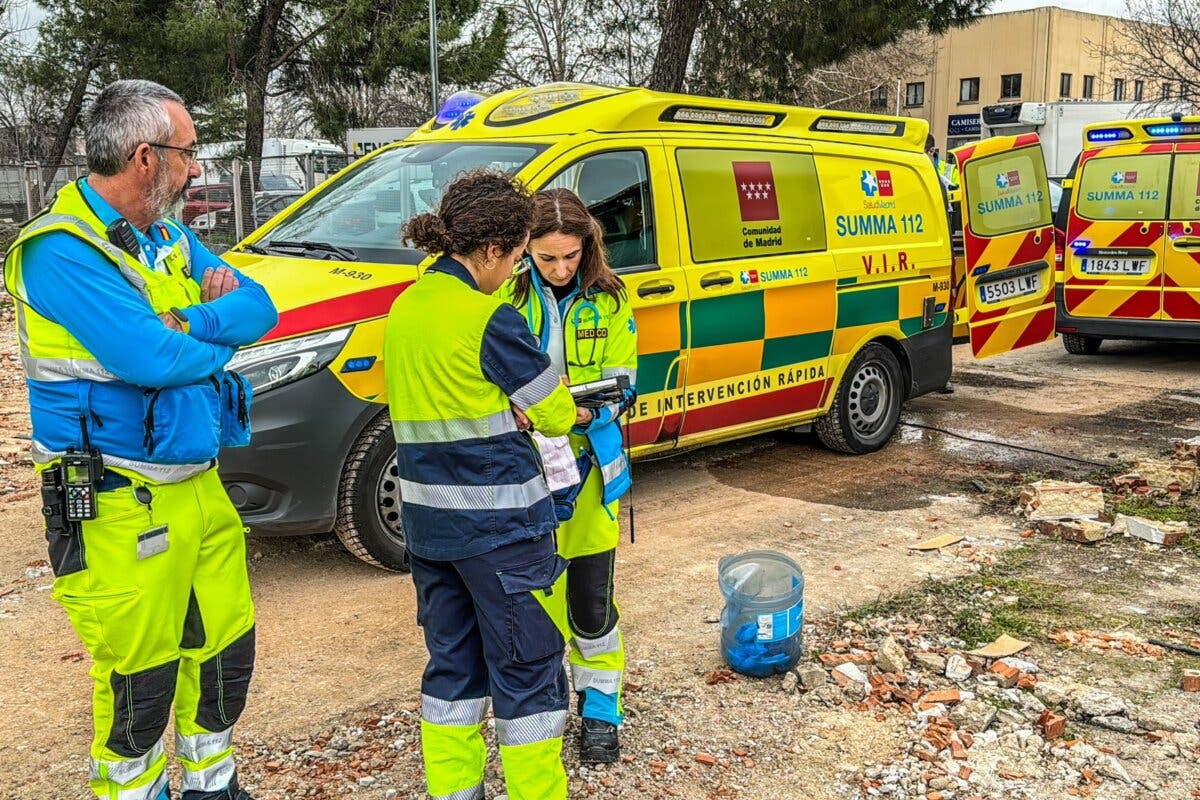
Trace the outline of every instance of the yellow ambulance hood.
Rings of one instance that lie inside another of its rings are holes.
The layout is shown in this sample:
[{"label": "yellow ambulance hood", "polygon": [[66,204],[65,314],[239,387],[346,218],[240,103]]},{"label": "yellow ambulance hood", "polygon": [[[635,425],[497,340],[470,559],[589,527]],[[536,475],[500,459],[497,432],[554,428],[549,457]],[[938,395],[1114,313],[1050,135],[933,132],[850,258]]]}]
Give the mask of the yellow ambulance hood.
[{"label": "yellow ambulance hood", "polygon": [[264,286],[279,311],[279,323],[260,341],[267,342],[344,326],[386,316],[395,298],[417,279],[417,266],[337,261],[299,258],[231,251],[222,255],[227,262]]}]

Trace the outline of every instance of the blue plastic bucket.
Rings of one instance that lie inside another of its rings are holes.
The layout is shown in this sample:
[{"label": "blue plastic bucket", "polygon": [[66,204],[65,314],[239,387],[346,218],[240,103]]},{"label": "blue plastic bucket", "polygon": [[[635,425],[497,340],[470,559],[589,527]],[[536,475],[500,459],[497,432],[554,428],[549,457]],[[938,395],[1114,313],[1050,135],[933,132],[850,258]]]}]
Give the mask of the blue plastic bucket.
[{"label": "blue plastic bucket", "polygon": [[797,664],[802,654],[802,635],[804,579],[802,569],[788,556],[772,551],[752,551],[721,558],[718,567],[719,584],[726,601],[721,617],[721,644],[723,659],[737,672],[754,677],[765,677],[786,672]]}]

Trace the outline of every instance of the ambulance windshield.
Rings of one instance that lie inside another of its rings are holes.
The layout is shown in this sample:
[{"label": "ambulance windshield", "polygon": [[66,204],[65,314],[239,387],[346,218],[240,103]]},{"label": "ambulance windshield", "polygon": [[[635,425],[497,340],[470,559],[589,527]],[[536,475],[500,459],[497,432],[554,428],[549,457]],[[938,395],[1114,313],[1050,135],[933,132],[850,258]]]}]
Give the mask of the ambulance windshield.
[{"label": "ambulance windshield", "polygon": [[446,187],[463,171],[484,167],[515,173],[545,148],[541,145],[508,143],[458,143],[430,142],[399,148],[381,153],[328,186],[255,244],[268,248],[271,241],[318,242],[351,251],[357,260],[376,263],[418,264],[425,258],[424,254],[404,245],[401,240],[403,225],[417,214],[436,210]]}]

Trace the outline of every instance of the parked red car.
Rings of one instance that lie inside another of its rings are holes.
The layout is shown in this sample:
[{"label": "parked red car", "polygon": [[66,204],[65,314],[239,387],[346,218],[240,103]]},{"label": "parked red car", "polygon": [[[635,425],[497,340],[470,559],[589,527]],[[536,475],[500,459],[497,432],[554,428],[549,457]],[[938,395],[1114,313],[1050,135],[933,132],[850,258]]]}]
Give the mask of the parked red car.
[{"label": "parked red car", "polygon": [[207,184],[190,188],[187,192],[182,213],[182,222],[189,226],[196,217],[213,212],[231,208],[233,203],[233,189],[232,184],[225,183],[221,184]]}]

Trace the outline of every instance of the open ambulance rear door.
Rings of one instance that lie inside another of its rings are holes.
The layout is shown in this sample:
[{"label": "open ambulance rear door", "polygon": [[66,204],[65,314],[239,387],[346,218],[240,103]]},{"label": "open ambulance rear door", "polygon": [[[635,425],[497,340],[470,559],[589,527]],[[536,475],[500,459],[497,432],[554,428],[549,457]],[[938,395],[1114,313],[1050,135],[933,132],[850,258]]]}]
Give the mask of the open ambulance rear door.
[{"label": "open ambulance rear door", "polygon": [[1055,334],[1053,211],[1042,151],[1036,134],[992,138],[954,150],[961,172],[966,304],[972,353],[979,359],[1050,340]]}]

